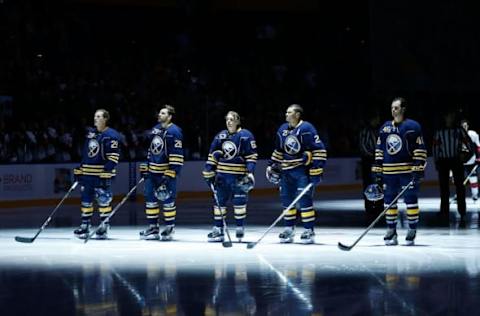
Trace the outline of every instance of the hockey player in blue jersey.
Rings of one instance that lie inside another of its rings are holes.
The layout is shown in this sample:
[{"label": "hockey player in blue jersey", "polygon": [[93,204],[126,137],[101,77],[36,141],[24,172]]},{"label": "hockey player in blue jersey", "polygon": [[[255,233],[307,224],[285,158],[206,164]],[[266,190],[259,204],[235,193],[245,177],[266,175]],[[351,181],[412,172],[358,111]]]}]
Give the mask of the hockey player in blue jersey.
[{"label": "hockey player in blue jersey", "polygon": [[[149,135],[149,147],[146,162],[140,164],[140,171],[145,180],[145,211],[149,226],[146,230],[140,232],[141,239],[146,239],[168,241],[172,240],[174,232],[176,213],[176,186],[177,178],[180,173],[184,161],[183,144],[183,137],[181,128],[171,122],[176,110],[170,105],[166,105],[159,111],[158,118],[158,124],[153,127]],[[160,205],[162,205],[164,218],[165,227],[159,235],[159,223]]]},{"label": "hockey player in blue jersey", "polygon": [[[107,126],[108,121],[110,117],[109,112],[104,109],[100,109],[95,112],[94,119],[94,124],[96,128],[89,128],[86,137],[86,141],[83,150],[81,163],[79,167],[74,169],[74,174],[81,186],[81,203],[82,221],[80,227],[74,231],[75,236],[81,239],[86,238],[89,233],[94,207],[96,201],[102,222],[112,211],[111,203],[112,199],[111,182],[117,173],[115,169],[119,160],[119,133],[115,130]],[[106,223],[96,231],[96,235],[97,239],[106,239],[110,225]]]},{"label": "hockey player in blue jersey", "polygon": [[[292,104],[286,111],[286,123],[282,124],[278,130],[275,141],[275,148],[273,152],[266,171],[267,178],[271,183],[280,184],[280,194],[283,207],[286,208],[309,183],[316,185],[320,184],[323,174],[323,168],[327,158],[327,152],[314,126],[306,121],[302,120],[303,109],[300,105]],[[313,207],[313,198],[314,188],[299,200],[298,204],[288,211],[284,218],[285,230],[279,236],[281,243],[292,243],[294,238],[295,224],[297,216],[297,206],[299,207],[304,230],[301,236],[301,242],[305,244],[314,243],[314,231],[315,211]]]},{"label": "hockey player in blue jersey", "polygon": [[215,136],[210,148],[207,162],[203,171],[203,176],[209,186],[213,184],[216,190],[219,206],[215,203],[213,208],[214,218],[214,226],[212,232],[208,234],[208,241],[213,242],[222,242],[224,239],[224,232],[222,216],[226,216],[227,208],[226,210],[227,202],[231,199],[233,205],[236,224],[236,236],[240,241],[244,236],[244,223],[247,213],[247,208],[248,192],[254,187],[254,174],[257,158],[256,144],[253,134],[249,131],[241,127],[241,122],[239,114],[233,111],[229,111],[225,117],[227,129],[220,132]]},{"label": "hockey player in blue jersey", "polygon": [[[384,200],[385,206],[388,206],[399,192],[412,180],[414,184],[407,189],[403,196],[407,209],[407,216],[409,228],[407,233],[406,240],[406,245],[414,245],[416,234],[417,225],[419,217],[418,194],[420,182],[423,177],[427,153],[419,123],[413,120],[405,118],[406,102],[404,98],[396,98],[392,101],[391,110],[393,120],[386,121],[380,129],[376,147],[375,160],[375,164],[372,168],[377,184],[384,186]],[[398,245],[396,228],[398,213],[398,207],[395,202],[386,213],[386,220],[388,228],[384,240],[386,245]]]}]

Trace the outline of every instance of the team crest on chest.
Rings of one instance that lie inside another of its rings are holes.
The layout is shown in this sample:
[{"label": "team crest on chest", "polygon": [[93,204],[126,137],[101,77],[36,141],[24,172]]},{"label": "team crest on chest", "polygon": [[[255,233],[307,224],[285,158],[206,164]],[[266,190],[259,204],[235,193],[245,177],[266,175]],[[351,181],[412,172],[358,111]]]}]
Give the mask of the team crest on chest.
[{"label": "team crest on chest", "polygon": [[232,159],[236,156],[237,152],[237,147],[234,142],[230,141],[224,141],[222,145],[222,150],[224,154],[224,158],[228,160]]},{"label": "team crest on chest", "polygon": [[162,138],[160,136],[156,135],[155,138],[154,136],[150,145],[150,152],[155,155],[160,155],[158,154],[162,153],[164,146],[164,142]]},{"label": "team crest on chest", "polygon": [[90,139],[88,143],[88,157],[91,158],[95,157],[98,153],[100,148],[98,141],[95,139]]},{"label": "team crest on chest", "polygon": [[285,152],[289,154],[289,155],[293,155],[299,153],[301,149],[301,146],[299,141],[297,137],[293,135],[288,135],[285,140],[284,147]]},{"label": "team crest on chest", "polygon": [[387,151],[390,155],[394,155],[398,153],[402,148],[402,139],[396,134],[392,134],[388,136],[386,140]]}]

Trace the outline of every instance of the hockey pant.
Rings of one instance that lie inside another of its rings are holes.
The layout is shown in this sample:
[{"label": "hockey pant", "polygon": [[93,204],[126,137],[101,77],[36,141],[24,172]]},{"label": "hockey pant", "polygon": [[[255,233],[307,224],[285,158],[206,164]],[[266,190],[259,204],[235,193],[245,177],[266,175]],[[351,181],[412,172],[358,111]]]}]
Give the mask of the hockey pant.
[{"label": "hockey pant", "polygon": [[[294,168],[296,169],[282,171],[280,186],[280,195],[283,208],[286,209],[308,184],[310,181],[307,172],[304,168]],[[297,204],[292,207],[286,214],[284,217],[284,224],[288,227],[293,227],[295,224],[297,216],[297,205],[300,212],[302,223],[305,229],[311,229],[314,227],[315,217],[315,211],[313,208],[313,195],[314,189],[304,194]]]},{"label": "hockey pant", "polygon": [[102,220],[107,217],[108,217],[112,210],[111,201],[107,204],[104,204],[96,200],[96,194],[95,189],[101,188],[112,195],[111,186],[110,184],[106,186],[102,186],[102,181],[99,177],[93,176],[82,176],[81,181],[81,202],[82,224],[90,224],[94,209],[94,202],[97,202],[98,210],[100,214],[100,220]]},{"label": "hockey pant", "polygon": [[[384,183],[384,204],[386,208],[407,184],[408,185],[412,178],[411,173],[406,174],[392,175],[383,175]],[[412,187],[410,186],[403,195],[403,199],[406,205],[406,211],[408,223],[410,229],[416,229],[419,218],[418,193],[419,188],[417,184]],[[398,216],[398,200],[386,212],[386,223],[389,228],[396,228]]]},{"label": "hockey pant", "polygon": [[214,200],[213,214],[214,212],[214,225],[218,227],[223,227],[223,223],[222,216],[226,217],[227,209],[227,202],[231,199],[233,205],[235,221],[237,226],[243,226],[247,213],[247,209],[246,211],[248,197],[247,193],[240,189],[237,185],[237,179],[242,175],[232,175],[219,173],[216,178],[215,185],[219,206]]},{"label": "hockey pant", "polygon": [[171,194],[167,200],[163,201],[159,201],[155,195],[155,190],[160,186],[162,175],[155,175],[151,174],[146,178],[144,187],[145,201],[145,211],[148,223],[151,225],[155,225],[158,224],[159,217],[160,211],[160,204],[163,208],[164,221],[165,225],[175,225],[176,211],[176,178],[170,179],[167,184],[167,188]]}]

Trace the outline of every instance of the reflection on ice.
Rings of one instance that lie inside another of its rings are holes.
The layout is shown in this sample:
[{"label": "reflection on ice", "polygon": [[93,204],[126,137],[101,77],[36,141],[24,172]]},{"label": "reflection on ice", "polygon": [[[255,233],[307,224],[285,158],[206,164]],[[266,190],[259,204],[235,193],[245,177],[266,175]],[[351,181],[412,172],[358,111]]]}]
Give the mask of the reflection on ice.
[{"label": "reflection on ice", "polygon": [[[253,250],[246,250],[246,243],[234,243],[233,248],[224,248],[219,244],[205,243],[205,233],[208,227],[178,228],[175,241],[170,243],[138,241],[136,229],[113,227],[110,241],[91,241],[87,245],[71,238],[71,231],[66,229],[49,229],[35,243],[28,245],[13,242],[13,235],[28,235],[33,230],[12,230],[0,232],[1,262],[0,283],[0,309],[2,316],[14,308],[15,314],[56,315],[254,315],[371,314],[375,315],[394,314],[475,314],[480,296],[480,242],[478,229],[424,229],[419,231],[417,247],[383,247],[383,229],[374,229],[350,252],[339,251],[336,247],[338,241],[348,242],[357,238],[363,229],[329,228],[317,229],[317,245],[280,245],[276,237],[277,231],[270,234]],[[266,227],[249,227],[245,241],[256,240]],[[405,238],[405,231],[400,229],[400,238]]]}]

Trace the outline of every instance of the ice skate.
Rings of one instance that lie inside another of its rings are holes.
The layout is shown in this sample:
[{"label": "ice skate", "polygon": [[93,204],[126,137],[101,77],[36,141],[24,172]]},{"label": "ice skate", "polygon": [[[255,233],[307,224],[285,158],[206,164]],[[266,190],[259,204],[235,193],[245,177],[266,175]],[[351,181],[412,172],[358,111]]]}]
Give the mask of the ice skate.
[{"label": "ice skate", "polygon": [[236,229],[236,238],[237,238],[240,243],[244,237],[244,227],[242,226],[238,226]]},{"label": "ice skate", "polygon": [[295,233],[294,232],[294,227],[286,227],[284,231],[283,232],[279,234],[280,243],[291,243],[293,242]]},{"label": "ice skate", "polygon": [[158,240],[160,239],[159,232],[159,226],[157,225],[150,225],[146,230],[142,231],[139,233],[140,237],[140,239],[145,240]]},{"label": "ice skate", "polygon": [[174,225],[166,225],[166,226],[162,232],[161,233],[161,240],[164,241],[169,241],[173,240],[173,236],[175,232],[174,227]]},{"label": "ice skate", "polygon": [[414,242],[416,235],[416,229],[408,229],[407,235],[406,238],[406,245],[409,246],[413,246],[415,244]]},{"label": "ice skate", "polygon": [[393,228],[389,228],[387,231],[387,232],[384,237],[384,239],[385,245],[390,246],[398,245],[397,234],[396,230]]},{"label": "ice skate", "polygon": [[209,242],[223,242],[224,240],[224,236],[223,227],[220,227],[214,226],[212,230],[213,231],[209,233],[207,237]]},{"label": "ice skate", "polygon": [[90,232],[90,224],[82,223],[78,228],[74,230],[74,236],[80,239],[86,239]]},{"label": "ice skate", "polygon": [[106,224],[100,225],[96,231],[95,233],[96,239],[103,240],[109,239],[108,238],[108,232],[110,228],[110,226],[107,222]]},{"label": "ice skate", "polygon": [[309,228],[311,229],[305,229],[301,236],[301,242],[304,244],[312,244],[315,242],[314,239],[315,234],[313,230],[313,229]]}]

